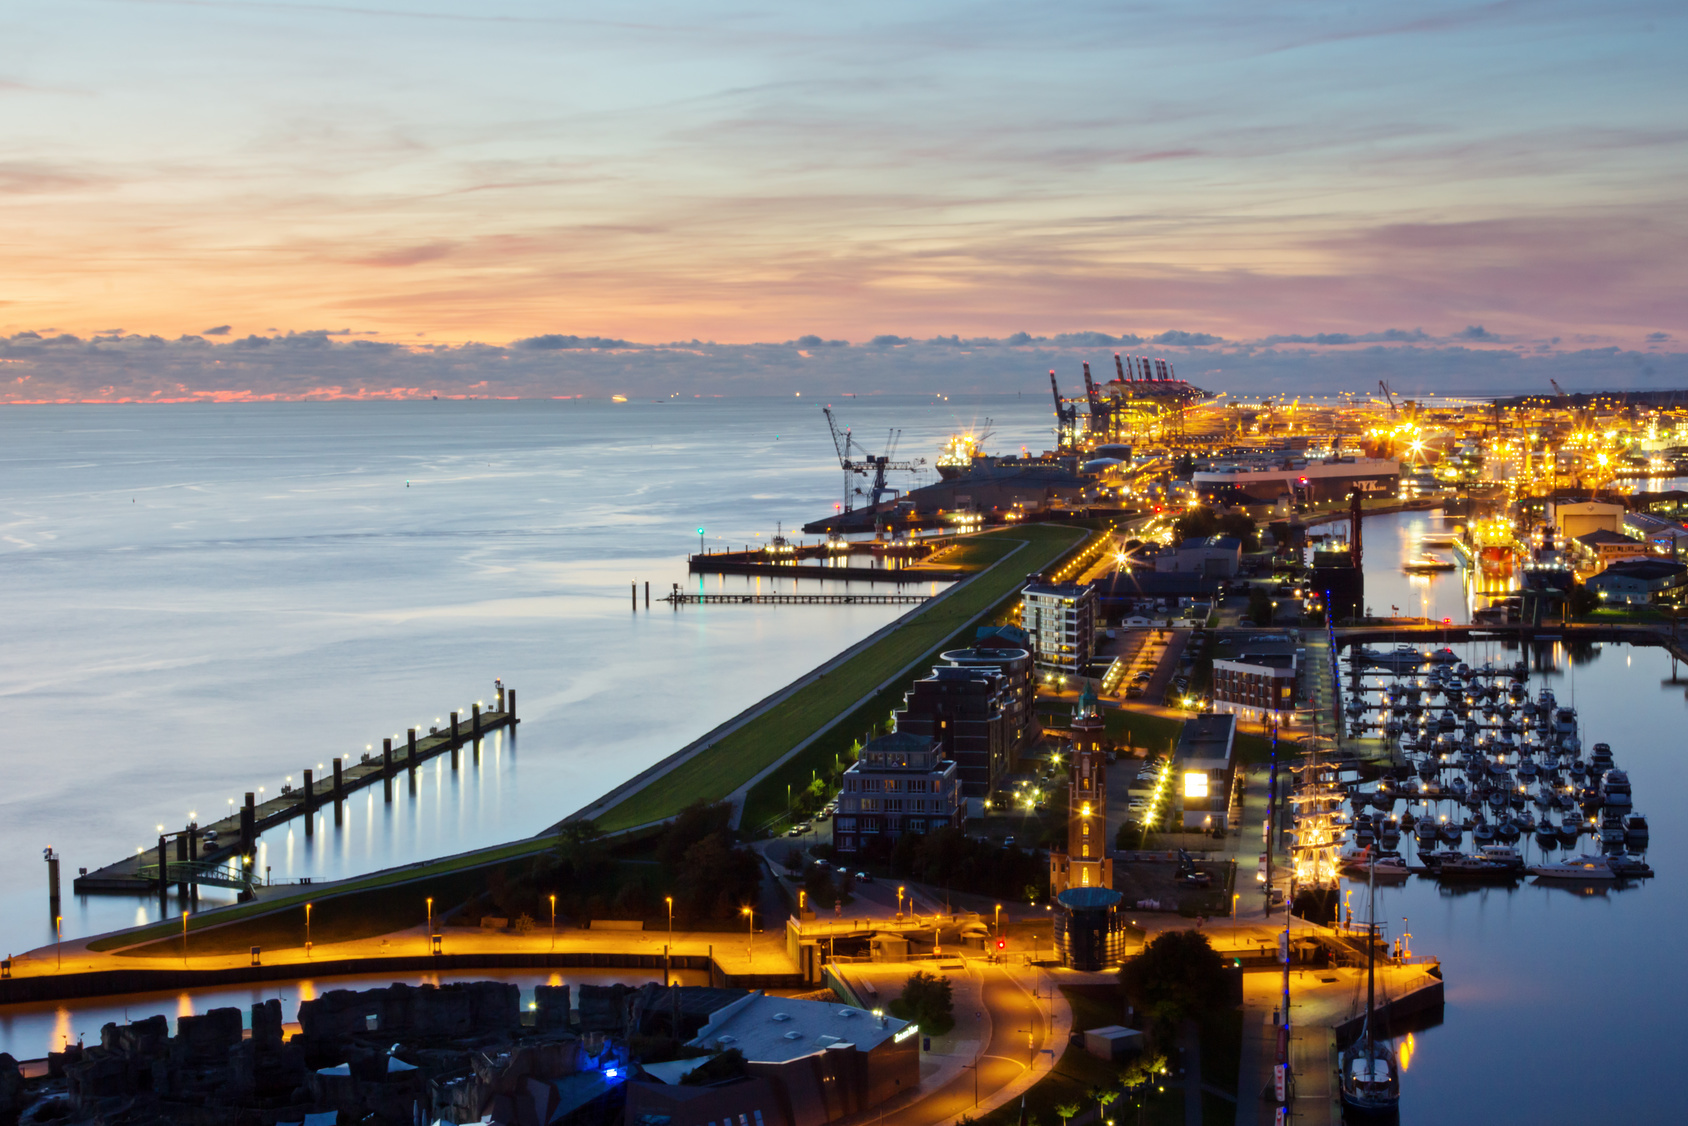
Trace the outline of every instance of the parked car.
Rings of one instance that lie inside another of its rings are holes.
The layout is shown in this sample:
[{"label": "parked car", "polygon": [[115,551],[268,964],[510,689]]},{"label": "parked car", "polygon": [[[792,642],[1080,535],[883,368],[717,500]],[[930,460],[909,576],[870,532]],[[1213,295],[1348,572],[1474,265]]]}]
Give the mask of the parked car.
[{"label": "parked car", "polygon": [[864,871],[857,871],[854,877],[856,882],[864,884],[870,884],[874,882],[870,874]]}]

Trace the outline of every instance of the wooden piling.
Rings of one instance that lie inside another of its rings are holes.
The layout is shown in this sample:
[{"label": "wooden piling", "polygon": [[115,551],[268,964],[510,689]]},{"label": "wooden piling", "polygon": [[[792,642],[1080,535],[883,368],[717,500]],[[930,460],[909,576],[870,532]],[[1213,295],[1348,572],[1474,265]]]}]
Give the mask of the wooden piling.
[{"label": "wooden piling", "polygon": [[630,582],[630,593],[632,609],[636,613],[638,609],[637,581],[635,580]]},{"label": "wooden piling", "polygon": [[407,768],[413,775],[417,765],[417,729],[413,727],[408,729],[407,738]]},{"label": "wooden piling", "polygon": [[513,734],[516,710],[516,694],[513,688],[506,688],[506,707],[505,711],[511,722],[511,729]]},{"label": "wooden piling", "polygon": [[244,804],[241,811],[240,830],[240,850],[243,855],[251,854],[255,848],[256,828],[256,811],[255,794],[247,791],[244,796]]},{"label": "wooden piling", "polygon": [[383,771],[384,775],[390,777],[393,771],[392,742],[391,738],[383,738]]},{"label": "wooden piling", "polygon": [[337,805],[345,799],[345,793],[343,774],[343,759],[336,757],[333,761],[333,800]]}]

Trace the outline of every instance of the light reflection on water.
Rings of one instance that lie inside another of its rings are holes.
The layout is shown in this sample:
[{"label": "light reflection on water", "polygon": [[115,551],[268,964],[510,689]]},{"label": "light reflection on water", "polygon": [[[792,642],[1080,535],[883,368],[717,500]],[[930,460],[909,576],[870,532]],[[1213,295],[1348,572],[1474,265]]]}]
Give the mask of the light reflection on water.
[{"label": "light reflection on water", "polygon": [[[1678,939],[1688,928],[1688,901],[1678,884],[1687,836],[1680,815],[1680,796],[1688,791],[1686,668],[1676,667],[1661,647],[1546,644],[1532,652],[1531,695],[1550,685],[1561,702],[1577,707],[1585,753],[1596,742],[1610,742],[1618,766],[1628,771],[1635,785],[1635,809],[1648,815],[1651,833],[1646,857],[1657,877],[1610,889],[1567,886],[1527,879],[1517,886],[1444,887],[1421,875],[1377,890],[1378,918],[1390,939],[1410,928],[1412,951],[1442,959],[1447,1001],[1443,1024],[1414,1034],[1403,1082],[1403,1124],[1681,1120],[1681,1099],[1675,1082],[1681,1021],[1688,1006],[1688,973],[1682,972]],[[1377,569],[1367,567],[1368,601],[1404,576],[1384,574],[1386,518],[1367,520],[1367,546],[1379,545]],[[1521,655],[1496,643],[1455,644],[1466,663],[1509,665]],[[1528,834],[1517,844],[1532,864],[1543,853]],[[1458,575],[1437,575],[1429,584],[1461,592]],[[1364,918],[1364,882],[1352,886],[1356,918]],[[1417,845],[1404,833],[1399,850],[1411,861]],[[1452,617],[1460,604],[1451,594],[1438,604]],[[1599,851],[1586,835],[1569,851]]]},{"label": "light reflection on water", "polygon": [[[0,953],[22,952],[54,940],[40,851],[51,844],[64,858],[66,879],[156,844],[155,823],[178,828],[192,809],[209,814],[338,753],[358,755],[392,731],[488,696],[494,676],[519,690],[523,726],[453,772],[445,755],[426,767],[414,790],[401,770],[388,807],[379,783],[348,801],[342,826],[325,813],[308,836],[301,821],[264,837],[262,861],[276,878],[347,874],[453,853],[537,832],[899,615],[901,607],[653,607],[630,612],[627,583],[650,581],[654,597],[681,582],[702,525],[712,548],[735,547],[832,510],[841,474],[816,403],[756,399],[656,407],[520,402],[21,408],[0,413],[0,553],[7,579],[0,591],[0,696],[8,699],[0,839]],[[864,434],[902,427],[904,450],[935,451],[950,432],[989,413],[1006,448],[1047,445],[1048,418],[1038,399],[937,407],[922,400],[850,402],[847,421]],[[67,938],[157,918],[155,901],[67,896],[62,905]],[[713,579],[721,590],[794,590],[795,581]]]},{"label": "light reflection on water", "polygon": [[[250,1006],[272,999],[281,999],[283,1022],[296,1022],[299,1004],[332,990],[365,990],[386,987],[398,981],[417,986],[472,981],[502,981],[518,985],[529,1000],[536,985],[639,985],[662,978],[639,969],[571,969],[560,971],[530,970],[472,970],[448,972],[403,971],[277,981],[251,985],[119,995],[86,1000],[0,1006],[0,1049],[19,1059],[38,1059],[70,1042],[98,1043],[102,1025],[142,1020],[157,1014],[167,1016],[173,1036],[178,1018],[203,1014],[216,1007],[240,1007],[244,1027],[250,1027]],[[672,975],[686,985],[708,985],[707,970],[673,970]]]}]

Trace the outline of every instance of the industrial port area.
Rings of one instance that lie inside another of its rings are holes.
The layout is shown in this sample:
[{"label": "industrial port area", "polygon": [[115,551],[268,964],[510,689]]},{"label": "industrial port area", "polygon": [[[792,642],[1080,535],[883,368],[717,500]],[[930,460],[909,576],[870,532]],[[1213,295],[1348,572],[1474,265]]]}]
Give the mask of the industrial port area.
[{"label": "industrial port area", "polygon": [[638,623],[651,615],[824,614],[822,607],[902,605],[887,624],[547,826],[512,826],[507,843],[337,880],[272,880],[258,852],[265,834],[326,834],[433,775],[474,771],[542,721],[517,714],[514,686],[353,757],[302,750],[316,766],[225,811],[71,876],[49,849],[43,891],[56,922],[68,897],[125,897],[141,904],[138,926],[44,945],[0,962],[0,1021],[51,1020],[45,1051],[0,1056],[0,1121],[139,1123],[568,1123],[574,1126],[794,1126],[948,1123],[1310,1123],[1414,1120],[1413,1056],[1460,1017],[1444,1007],[1461,965],[1380,906],[1417,890],[1453,907],[1538,888],[1568,906],[1655,895],[1647,805],[1667,810],[1625,730],[1585,724],[1569,679],[1600,645],[1688,661],[1677,623],[1683,612],[1688,393],[1540,394],[1488,399],[1369,393],[1251,399],[1188,384],[1165,359],[1122,355],[1050,380],[1048,448],[996,454],[988,421],[926,452],[855,432],[846,402],[818,413],[803,440],[836,459],[843,488],[739,551],[695,537],[682,582],[616,584],[619,611]]}]

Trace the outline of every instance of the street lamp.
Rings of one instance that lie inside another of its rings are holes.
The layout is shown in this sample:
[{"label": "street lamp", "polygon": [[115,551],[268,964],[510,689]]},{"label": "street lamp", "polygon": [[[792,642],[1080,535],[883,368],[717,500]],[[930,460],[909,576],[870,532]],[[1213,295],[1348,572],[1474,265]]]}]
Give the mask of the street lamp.
[{"label": "street lamp", "polygon": [[669,947],[670,965],[674,956],[673,906],[673,896],[666,896],[665,899],[668,915]]},{"label": "street lamp", "polygon": [[1000,939],[1001,935],[1000,924],[1000,917],[1002,905],[999,903],[995,905],[995,918],[994,925],[995,937]]},{"label": "street lamp", "polygon": [[551,912],[551,950],[555,951],[556,927],[556,896],[553,892],[549,897]]},{"label": "street lamp", "polygon": [[741,912],[747,919],[747,962],[753,964],[753,948],[754,918],[753,911],[750,906],[741,907]]},{"label": "street lamp", "polygon": [[433,930],[431,921],[432,915],[432,911],[433,897],[426,897],[427,918],[426,933],[425,937],[427,945],[431,947]]},{"label": "street lamp", "polygon": [[902,903],[905,891],[905,887],[900,885],[897,890],[897,915],[900,920],[902,914]]},{"label": "street lamp", "polygon": [[[311,952],[311,938],[310,933],[312,904],[308,902],[305,905],[305,928],[306,932],[305,951],[309,959]],[[186,957],[186,925],[184,912],[184,961]]]},{"label": "street lamp", "polygon": [[62,971],[62,915],[55,915],[55,922],[56,940],[58,969]]}]

